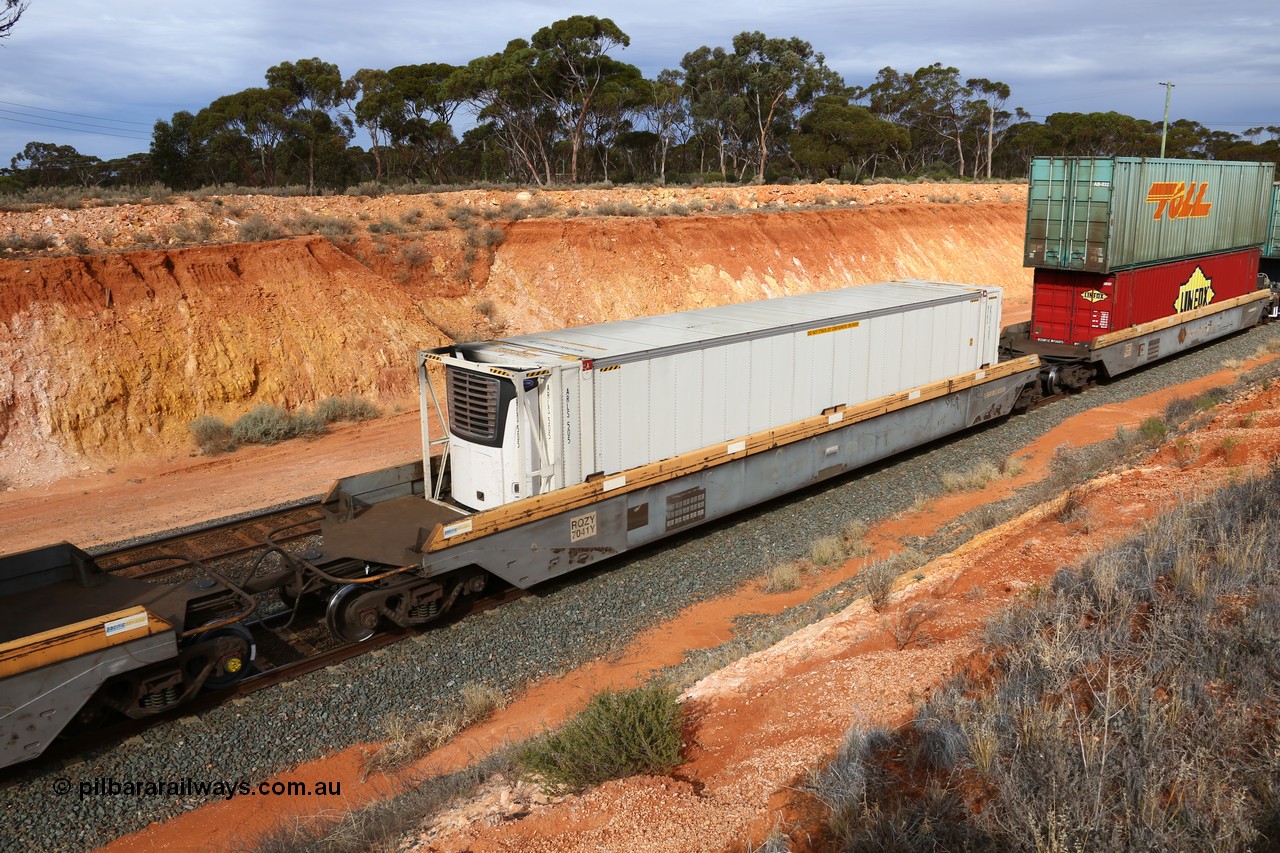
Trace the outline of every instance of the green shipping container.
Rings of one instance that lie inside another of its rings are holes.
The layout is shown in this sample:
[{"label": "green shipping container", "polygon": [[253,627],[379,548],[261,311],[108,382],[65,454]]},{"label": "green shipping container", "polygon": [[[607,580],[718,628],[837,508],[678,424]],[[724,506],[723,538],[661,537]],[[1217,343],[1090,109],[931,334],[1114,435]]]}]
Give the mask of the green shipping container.
[{"label": "green shipping container", "polygon": [[1280,183],[1273,184],[1267,240],[1262,251],[1263,257],[1275,258],[1280,259]]},{"label": "green shipping container", "polygon": [[1267,239],[1268,214],[1271,209],[1275,166],[1271,163],[1161,159],[1157,158],[1037,157],[1031,166],[1024,266],[1103,273],[1260,245]]}]

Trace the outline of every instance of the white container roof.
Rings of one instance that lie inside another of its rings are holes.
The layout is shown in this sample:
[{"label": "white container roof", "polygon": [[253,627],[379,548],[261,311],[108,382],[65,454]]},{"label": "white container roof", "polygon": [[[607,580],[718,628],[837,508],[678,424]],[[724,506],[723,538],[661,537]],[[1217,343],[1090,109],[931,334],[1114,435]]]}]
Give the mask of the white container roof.
[{"label": "white container roof", "polygon": [[604,365],[727,344],[731,342],[861,320],[952,302],[973,300],[985,292],[1001,293],[1001,288],[907,279],[591,325],[482,342],[455,345],[449,349],[466,360],[513,367],[519,371],[587,358]]}]

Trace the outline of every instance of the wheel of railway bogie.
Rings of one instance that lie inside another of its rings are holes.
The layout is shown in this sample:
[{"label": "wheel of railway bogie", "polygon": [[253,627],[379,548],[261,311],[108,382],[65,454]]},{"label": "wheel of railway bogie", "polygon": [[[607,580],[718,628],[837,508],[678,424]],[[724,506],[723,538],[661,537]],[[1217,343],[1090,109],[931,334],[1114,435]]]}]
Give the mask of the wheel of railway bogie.
[{"label": "wheel of railway bogie", "polygon": [[361,642],[373,636],[380,620],[378,606],[373,596],[366,596],[370,591],[366,585],[356,584],[347,584],[331,597],[326,613],[326,623],[331,633],[335,638],[349,642]]},{"label": "wheel of railway bogie", "polygon": [[[207,647],[213,662],[213,669],[203,684],[206,689],[215,690],[226,688],[245,678],[251,673],[253,660],[256,654],[256,644],[250,631],[243,625],[236,623],[212,630],[201,639],[197,648]],[[229,639],[233,642],[216,642]]]}]

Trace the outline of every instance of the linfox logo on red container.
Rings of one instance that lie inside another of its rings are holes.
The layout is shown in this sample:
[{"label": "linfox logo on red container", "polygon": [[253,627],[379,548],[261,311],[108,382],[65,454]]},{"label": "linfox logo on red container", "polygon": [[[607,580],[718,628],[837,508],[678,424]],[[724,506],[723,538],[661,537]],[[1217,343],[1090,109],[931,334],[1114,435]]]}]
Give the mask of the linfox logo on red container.
[{"label": "linfox logo on red container", "polygon": [[1211,202],[1203,201],[1210,182],[1163,182],[1157,181],[1152,183],[1146,198],[1146,202],[1157,204],[1152,218],[1159,221],[1166,212],[1168,219],[1195,218],[1208,216],[1213,206]]},{"label": "linfox logo on red container", "polygon": [[1212,287],[1212,280],[1205,275],[1201,267],[1197,266],[1190,278],[1180,286],[1179,291],[1174,301],[1174,312],[1178,313],[1193,310],[1204,307],[1213,301],[1215,293]]}]

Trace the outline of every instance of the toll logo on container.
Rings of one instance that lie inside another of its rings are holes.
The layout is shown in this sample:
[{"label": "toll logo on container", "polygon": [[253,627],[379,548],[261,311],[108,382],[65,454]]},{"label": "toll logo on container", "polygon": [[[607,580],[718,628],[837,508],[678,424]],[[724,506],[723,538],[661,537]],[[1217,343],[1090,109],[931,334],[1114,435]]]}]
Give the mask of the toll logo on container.
[{"label": "toll logo on container", "polygon": [[1081,294],[1081,298],[1092,303],[1096,303],[1104,300],[1108,298],[1106,293],[1094,289],[1090,289]]},{"label": "toll logo on container", "polygon": [[1163,217],[1172,220],[1187,218],[1198,218],[1208,216],[1214,204],[1204,200],[1210,182],[1166,182],[1156,181],[1151,184],[1145,201],[1156,205],[1153,215],[1153,220],[1159,220]]},{"label": "toll logo on container", "polygon": [[1201,268],[1197,266],[1192,276],[1180,286],[1179,291],[1174,303],[1174,309],[1176,313],[1194,310],[1205,306],[1211,303],[1215,295],[1212,285],[1212,280],[1206,277]]}]

